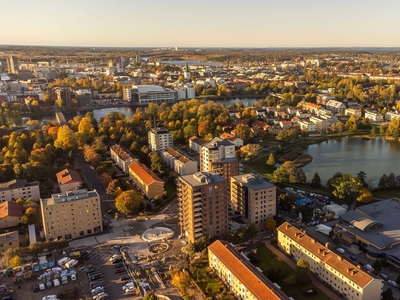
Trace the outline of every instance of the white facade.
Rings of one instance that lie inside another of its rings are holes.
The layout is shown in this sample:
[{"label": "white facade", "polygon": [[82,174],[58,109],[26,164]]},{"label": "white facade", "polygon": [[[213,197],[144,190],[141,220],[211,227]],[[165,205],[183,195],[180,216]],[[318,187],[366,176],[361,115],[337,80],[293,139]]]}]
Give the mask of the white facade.
[{"label": "white facade", "polygon": [[156,103],[164,103],[162,102],[170,103],[174,103],[177,99],[177,92],[169,89],[165,89],[160,86],[154,85],[138,85],[132,87],[132,97],[133,101],[136,101],[141,104]]},{"label": "white facade", "polygon": [[379,113],[372,111],[365,110],[365,118],[373,121],[382,122],[383,120],[383,115]]},{"label": "white facade", "polygon": [[164,162],[172,169],[181,176],[193,174],[197,172],[198,172],[198,163],[180,152],[172,148],[168,147],[164,152],[162,152],[161,156]]},{"label": "white facade", "polygon": [[8,182],[0,183],[0,202],[9,201],[14,201],[20,198],[24,200],[30,198],[36,201],[40,199],[39,182],[33,182],[29,183],[25,180],[15,179]]},{"label": "white facade", "polygon": [[168,147],[173,147],[173,139],[172,135],[166,128],[162,127],[163,128],[152,128],[148,133],[148,137],[149,147],[151,151],[163,151]]},{"label": "white facade", "polygon": [[113,145],[110,149],[110,153],[111,157],[115,162],[122,170],[124,172],[128,174],[129,172],[129,167],[133,162],[137,162],[138,160],[131,155],[130,151],[119,145]]},{"label": "white facade", "polygon": [[313,132],[317,130],[316,124],[308,120],[298,120],[297,123],[299,125],[300,129],[309,132]]},{"label": "white facade", "polygon": [[379,300],[383,291],[383,280],[374,277],[362,270],[316,241],[305,233],[290,224],[286,222],[278,228],[278,245],[280,249],[297,261],[301,259],[307,260],[310,266],[310,271],[334,290],[343,295],[345,299],[364,300]]},{"label": "white facade", "polygon": [[330,126],[330,121],[319,117],[313,116],[310,119],[311,123],[312,121],[316,126],[316,128],[322,128],[322,131]]}]

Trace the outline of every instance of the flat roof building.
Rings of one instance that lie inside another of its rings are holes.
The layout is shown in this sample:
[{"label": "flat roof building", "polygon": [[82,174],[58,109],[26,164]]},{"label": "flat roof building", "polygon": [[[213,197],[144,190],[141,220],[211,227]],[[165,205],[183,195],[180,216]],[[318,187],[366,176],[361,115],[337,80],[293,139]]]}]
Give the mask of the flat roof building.
[{"label": "flat roof building", "polygon": [[230,179],[230,204],[233,211],[243,217],[247,219],[249,224],[254,223],[258,231],[265,231],[265,222],[267,218],[276,215],[276,186],[270,183],[265,179],[254,174],[244,174],[242,175],[232,176]]},{"label": "flat roof building", "polygon": [[0,250],[3,252],[11,248],[16,248],[20,246],[19,237],[19,232],[17,231],[12,231],[14,232],[3,233],[5,234],[0,234]]},{"label": "flat roof building", "polygon": [[151,151],[163,151],[168,147],[173,147],[173,138],[171,133],[164,127],[159,127],[157,128],[151,128],[149,132],[148,133],[148,139],[149,147]]},{"label": "flat roof building", "polygon": [[69,240],[94,234],[99,233],[103,231],[103,227],[100,197],[96,190],[90,191],[86,189],[70,191],[64,193],[54,194],[49,198],[40,200],[42,220],[45,237],[47,241],[60,240]]},{"label": "flat roof building", "polygon": [[36,201],[40,199],[40,195],[39,184],[37,181],[28,183],[26,179],[16,179],[6,182],[0,183],[0,202],[9,201],[14,201],[20,198],[26,200],[30,198]]},{"label": "flat roof building", "polygon": [[205,172],[199,172],[194,174],[178,177],[177,184],[179,213],[179,217],[181,229],[181,234],[188,242],[192,243],[198,238],[202,236],[215,236],[223,239],[227,239],[228,227],[228,202],[227,181],[218,174]]}]

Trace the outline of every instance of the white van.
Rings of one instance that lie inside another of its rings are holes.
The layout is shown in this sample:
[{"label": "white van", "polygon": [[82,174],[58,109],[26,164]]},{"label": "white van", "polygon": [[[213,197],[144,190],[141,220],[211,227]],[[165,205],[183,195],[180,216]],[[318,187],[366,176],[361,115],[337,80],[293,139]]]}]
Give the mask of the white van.
[{"label": "white van", "polygon": [[58,260],[58,263],[57,261],[58,266],[63,267],[67,262],[71,260],[69,257],[63,257],[62,259]]}]

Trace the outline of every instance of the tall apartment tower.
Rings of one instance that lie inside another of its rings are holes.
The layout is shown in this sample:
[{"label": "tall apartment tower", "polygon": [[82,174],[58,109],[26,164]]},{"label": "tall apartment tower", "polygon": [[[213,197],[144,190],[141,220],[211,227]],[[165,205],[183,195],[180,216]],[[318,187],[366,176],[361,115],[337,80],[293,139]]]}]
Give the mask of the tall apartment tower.
[{"label": "tall apartment tower", "polygon": [[200,147],[200,172],[213,172],[220,175],[228,181],[231,176],[235,176],[239,174],[239,160],[235,156],[235,145],[229,141],[218,138],[214,138],[212,141]]},{"label": "tall apartment tower", "polygon": [[226,239],[228,231],[228,202],[227,181],[219,175],[213,173],[199,172],[194,174],[179,177],[177,185],[178,192],[179,217],[181,229],[181,234],[187,242],[193,243],[197,239],[202,236],[215,236],[221,239]]},{"label": "tall apartment tower", "polygon": [[241,175],[230,177],[230,205],[233,211],[238,214],[247,219],[249,223],[254,223],[258,231],[263,231],[265,222],[267,218],[276,215],[276,186],[272,184],[260,176],[253,174],[245,174]]},{"label": "tall apartment tower", "polygon": [[7,57],[7,64],[8,72],[12,74],[17,74],[18,72],[18,61],[16,57],[14,56],[11,56]]},{"label": "tall apartment tower", "polygon": [[148,137],[149,147],[151,151],[163,151],[168,147],[173,147],[173,139],[172,135],[167,129],[163,127],[158,127],[160,128],[152,128],[148,133]]},{"label": "tall apartment tower", "polygon": [[57,98],[57,99],[62,101],[62,104],[64,108],[70,109],[72,106],[72,93],[70,88],[68,87],[62,87],[56,90]]}]

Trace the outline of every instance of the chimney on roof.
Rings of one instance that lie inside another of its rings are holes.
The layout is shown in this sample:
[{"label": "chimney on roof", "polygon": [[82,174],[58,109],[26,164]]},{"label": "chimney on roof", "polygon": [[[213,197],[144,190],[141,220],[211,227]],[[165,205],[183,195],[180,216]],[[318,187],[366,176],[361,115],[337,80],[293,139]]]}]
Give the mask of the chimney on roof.
[{"label": "chimney on roof", "polygon": [[289,229],[292,225],[288,223],[286,225],[286,229]]},{"label": "chimney on roof", "polygon": [[358,272],[358,270],[352,270],[351,275],[356,275]]},{"label": "chimney on roof", "polygon": [[319,248],[318,251],[318,253],[320,253],[324,251],[324,248]]},{"label": "chimney on roof", "polygon": [[348,273],[354,269],[352,268],[347,267],[346,270],[347,274]]},{"label": "chimney on roof", "polygon": [[314,243],[315,245],[315,239],[311,238],[311,243]]},{"label": "chimney on roof", "polygon": [[338,254],[337,259],[340,261],[342,261],[342,257],[339,255]]},{"label": "chimney on roof", "polygon": [[327,242],[326,244],[325,242],[325,247],[329,249],[330,244]]}]

